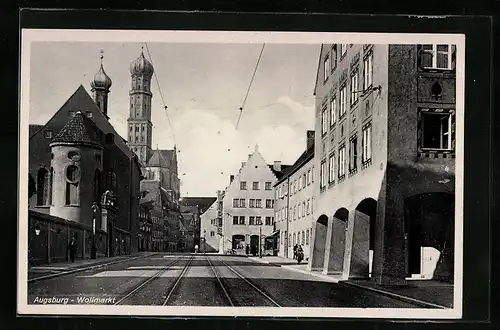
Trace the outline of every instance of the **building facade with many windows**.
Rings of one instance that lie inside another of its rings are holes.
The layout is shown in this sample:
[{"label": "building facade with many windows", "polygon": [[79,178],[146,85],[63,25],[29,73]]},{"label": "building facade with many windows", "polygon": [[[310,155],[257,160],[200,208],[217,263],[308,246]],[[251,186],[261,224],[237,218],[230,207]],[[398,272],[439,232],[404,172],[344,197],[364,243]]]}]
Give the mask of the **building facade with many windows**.
[{"label": "building facade with many windows", "polygon": [[307,131],[307,140],[306,149],[293,165],[286,171],[282,178],[277,181],[275,185],[275,210],[276,228],[279,232],[279,236],[278,247],[279,251],[278,255],[288,258],[293,258],[293,247],[296,245],[301,245],[304,252],[305,261],[309,258],[310,252],[312,229],[314,222],[313,212],[314,196],[313,198],[314,186],[314,141],[315,131]]},{"label": "building facade with many windows", "polygon": [[329,274],[338,274],[345,278],[371,277],[379,283],[404,283],[408,277],[430,278],[453,281],[455,152],[455,47],[451,45],[382,45],[322,44],[315,88],[316,102],[316,131],[314,164],[320,169],[314,173],[318,184],[314,189],[315,206],[312,257],[309,261],[309,268]]},{"label": "building facade with many windows", "polygon": [[237,176],[231,175],[229,185],[224,192],[223,212],[222,216],[223,222],[222,230],[223,244],[223,252],[232,249],[237,254],[258,254],[261,245],[265,253],[273,253],[275,246],[267,246],[266,238],[272,235],[274,230],[274,198],[273,185],[286,167],[277,162],[271,166],[267,164],[256,146],[254,151],[242,165]]}]

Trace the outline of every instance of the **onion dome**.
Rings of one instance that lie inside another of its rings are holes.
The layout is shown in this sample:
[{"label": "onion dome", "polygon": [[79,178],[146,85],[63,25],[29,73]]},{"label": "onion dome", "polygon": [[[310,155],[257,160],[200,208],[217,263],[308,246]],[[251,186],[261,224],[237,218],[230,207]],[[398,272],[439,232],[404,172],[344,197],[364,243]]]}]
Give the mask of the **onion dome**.
[{"label": "onion dome", "polygon": [[111,79],[109,77],[105,72],[102,64],[102,62],[99,70],[94,76],[94,78],[91,84],[92,89],[108,89],[111,87],[112,83]]},{"label": "onion dome", "polygon": [[154,71],[153,66],[145,57],[143,51],[142,53],[142,50],[140,55],[136,60],[131,63],[130,68],[130,73],[133,75],[141,75],[152,76]]}]

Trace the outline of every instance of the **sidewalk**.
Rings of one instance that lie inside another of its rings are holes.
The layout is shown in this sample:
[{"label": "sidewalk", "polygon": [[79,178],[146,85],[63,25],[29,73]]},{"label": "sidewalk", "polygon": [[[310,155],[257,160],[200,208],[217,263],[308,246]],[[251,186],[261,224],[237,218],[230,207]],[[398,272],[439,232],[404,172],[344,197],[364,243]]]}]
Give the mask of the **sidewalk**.
[{"label": "sidewalk", "polygon": [[143,258],[156,254],[151,252],[139,252],[134,254],[111,257],[102,257],[95,259],[77,259],[74,263],[68,262],[63,262],[53,263],[45,265],[33,266],[28,266],[28,282],[31,282],[43,279],[47,279],[63,275],[86,270],[102,267],[104,266],[135,259]]},{"label": "sidewalk", "polygon": [[264,263],[311,275],[333,283],[339,283],[356,287],[360,289],[368,290],[373,292],[418,305],[424,308],[453,308],[453,284],[446,283],[430,280],[415,280],[407,281],[408,286],[381,286],[368,279],[352,280],[342,280],[339,276],[325,275],[319,271],[311,271],[307,270],[307,262],[297,264],[296,260],[282,257],[248,257],[254,261]]}]

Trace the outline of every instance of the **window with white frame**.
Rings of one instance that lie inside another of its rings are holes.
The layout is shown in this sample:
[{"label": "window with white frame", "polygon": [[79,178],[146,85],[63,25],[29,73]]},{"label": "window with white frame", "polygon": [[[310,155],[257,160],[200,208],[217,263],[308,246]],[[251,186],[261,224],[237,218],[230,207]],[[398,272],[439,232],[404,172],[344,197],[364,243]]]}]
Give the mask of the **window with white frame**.
[{"label": "window with white frame", "polygon": [[303,186],[303,182],[302,177],[301,175],[298,180],[299,182],[299,188],[297,189],[301,190]]},{"label": "window with white frame", "polygon": [[260,189],[259,186],[259,182],[253,182],[253,190],[259,190]]},{"label": "window with white frame", "polygon": [[262,225],[263,223],[262,224],[262,220],[261,216],[256,216],[256,225]]},{"label": "window with white frame", "polygon": [[340,90],[340,106],[339,117],[341,117],[346,113],[347,101],[346,89],[346,85],[343,85]]},{"label": "window with white frame", "polygon": [[311,169],[309,169],[307,175],[307,184],[310,185],[311,183],[311,175],[312,177]]},{"label": "window with white frame", "polygon": [[321,162],[320,173],[320,189],[324,189],[326,186],[326,160],[324,160]]},{"label": "window with white frame", "polygon": [[247,189],[247,185],[245,181],[241,181],[240,184],[240,190],[245,190]]},{"label": "window with white frame", "polygon": [[233,206],[234,208],[238,208],[239,206],[239,199],[233,199]]},{"label": "window with white frame", "polygon": [[255,203],[255,207],[258,208],[262,208],[262,200],[260,199],[256,199]]},{"label": "window with white frame", "polygon": [[420,140],[420,148],[428,150],[452,150],[453,146],[452,139],[452,115],[450,112],[424,111],[428,109],[421,109],[420,129],[422,136]]},{"label": "window with white frame", "polygon": [[359,97],[359,93],[358,74],[358,70],[357,68],[352,72],[351,77],[351,87],[350,85],[351,91],[351,96],[350,100],[352,106],[354,104],[358,101]]},{"label": "window with white frame", "polygon": [[249,199],[249,208],[255,208],[255,199]]},{"label": "window with white frame", "polygon": [[336,104],[336,97],[333,97],[330,102],[330,126],[332,126],[335,124],[336,120],[337,105]]},{"label": "window with white frame", "polygon": [[293,220],[296,220],[297,218],[297,206],[294,206],[293,211]]},{"label": "window with white frame", "polygon": [[308,199],[307,202],[307,215],[311,214],[310,213],[310,199]]},{"label": "window with white frame", "polygon": [[344,145],[339,148],[338,161],[338,177],[341,178],[345,175],[345,145]]},{"label": "window with white frame", "polygon": [[333,152],[329,157],[329,170],[328,181],[329,183],[333,183],[335,179],[335,155]]},{"label": "window with white frame", "polygon": [[322,119],[321,133],[323,137],[327,132],[328,128],[328,118],[327,109],[325,106],[322,110],[321,121]]},{"label": "window with white frame", "polygon": [[421,46],[420,59],[420,63],[422,68],[427,69],[431,69],[450,70],[454,67],[452,66],[453,58],[453,52],[454,46],[447,44],[426,44]]},{"label": "window with white frame", "polygon": [[365,126],[364,127],[362,131],[362,163],[364,163],[370,160],[371,158],[371,129],[372,131],[371,123],[370,123]]},{"label": "window with white frame", "polygon": [[245,199],[240,199],[240,203],[239,207],[241,208],[245,208],[246,206]]},{"label": "window with white frame", "polygon": [[272,183],[270,182],[265,182],[265,190],[272,190]]},{"label": "window with white frame", "polygon": [[249,225],[256,225],[255,218],[254,216],[249,216]]},{"label": "window with white frame", "polygon": [[358,157],[357,152],[358,154],[357,148],[358,144],[357,141],[357,137],[355,134],[354,136],[350,138],[349,145],[349,170],[354,172],[357,168],[357,159]]},{"label": "window with white frame", "polygon": [[302,217],[305,217],[306,213],[306,203],[304,200],[302,203]]},{"label": "window with white frame", "polygon": [[333,45],[332,49],[332,53],[330,62],[331,66],[331,71],[334,71],[337,65],[337,45]]},{"label": "window with white frame", "polygon": [[373,82],[373,52],[371,52],[364,58],[363,73],[363,89],[365,90],[369,89],[372,86]]},{"label": "window with white frame", "polygon": [[329,76],[330,64],[330,60],[329,56],[326,56],[324,60],[324,81],[326,81],[327,80]]},{"label": "window with white frame", "polygon": [[239,223],[239,217],[237,216],[233,216],[233,225],[238,225]]},{"label": "window with white frame", "polygon": [[266,208],[273,208],[273,200],[271,199],[266,199]]},{"label": "window with white frame", "polygon": [[348,44],[340,44],[340,56],[341,58],[346,55],[348,46]]},{"label": "window with white frame", "polygon": [[239,219],[239,223],[240,225],[244,225],[245,223],[245,216],[240,216]]}]

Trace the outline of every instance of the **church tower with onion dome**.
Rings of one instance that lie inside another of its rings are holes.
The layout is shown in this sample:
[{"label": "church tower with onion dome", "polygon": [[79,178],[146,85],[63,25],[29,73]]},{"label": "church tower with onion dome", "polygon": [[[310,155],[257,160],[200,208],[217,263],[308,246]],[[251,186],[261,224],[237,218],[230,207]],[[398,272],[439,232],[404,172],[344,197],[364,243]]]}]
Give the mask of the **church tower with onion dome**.
[{"label": "church tower with onion dome", "polygon": [[131,84],[131,89],[129,93],[130,97],[130,106],[128,122],[128,144],[132,151],[135,152],[142,164],[146,164],[152,152],[152,131],[153,127],[151,119],[151,106],[152,100],[151,81],[154,71],[153,66],[145,57],[142,50],[140,56],[130,64]]},{"label": "church tower with onion dome", "polygon": [[91,82],[91,91],[93,95],[94,100],[97,105],[106,116],[108,119],[109,117],[107,113],[108,107],[108,96],[112,82],[110,78],[104,70],[102,61],[103,57],[101,53],[101,64],[100,68],[96,74],[95,74],[94,78]]}]

